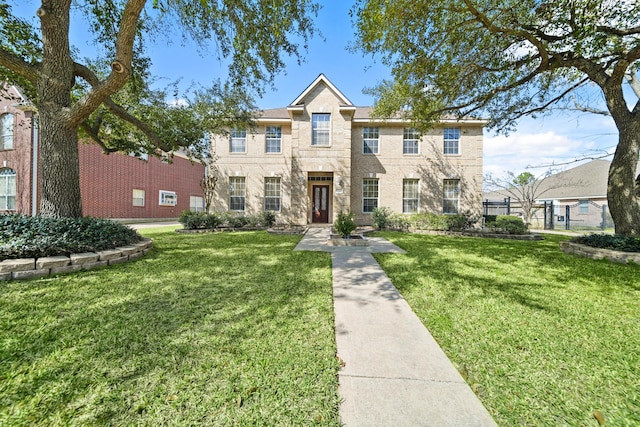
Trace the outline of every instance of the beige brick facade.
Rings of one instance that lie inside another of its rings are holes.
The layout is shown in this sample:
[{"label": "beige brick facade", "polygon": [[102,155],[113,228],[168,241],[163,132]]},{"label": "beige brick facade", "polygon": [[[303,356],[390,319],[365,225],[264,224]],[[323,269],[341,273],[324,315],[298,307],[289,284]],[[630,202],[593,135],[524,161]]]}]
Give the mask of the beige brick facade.
[{"label": "beige brick facade", "polygon": [[[243,207],[245,213],[254,213],[265,209],[265,191],[271,196],[274,185],[279,184],[280,210],[276,212],[278,222],[291,224],[332,223],[340,211],[353,211],[359,224],[371,224],[370,209],[374,206],[391,208],[395,212],[402,212],[405,205],[415,207],[421,212],[443,213],[444,183],[459,185],[459,195],[452,202],[458,212],[471,211],[480,212],[482,207],[482,128],[485,122],[480,120],[444,121],[422,136],[416,146],[409,144],[410,149],[404,150],[404,130],[411,127],[409,122],[397,119],[379,121],[369,118],[369,107],[355,107],[324,75],[320,76],[287,108],[264,110],[254,129],[246,132],[244,147],[241,138],[233,142],[229,136],[215,136],[211,145],[218,156],[217,166],[219,178],[213,209],[220,210]],[[457,154],[444,154],[444,132],[445,128],[458,129]],[[273,145],[267,151],[267,128],[281,131],[280,152],[274,152]],[[406,184],[407,189],[417,189],[417,200],[403,201],[403,188]],[[367,150],[364,149],[363,135],[366,128],[367,132]],[[265,190],[265,181],[269,181],[270,190]],[[316,120],[316,130],[314,134],[314,116]]]}]

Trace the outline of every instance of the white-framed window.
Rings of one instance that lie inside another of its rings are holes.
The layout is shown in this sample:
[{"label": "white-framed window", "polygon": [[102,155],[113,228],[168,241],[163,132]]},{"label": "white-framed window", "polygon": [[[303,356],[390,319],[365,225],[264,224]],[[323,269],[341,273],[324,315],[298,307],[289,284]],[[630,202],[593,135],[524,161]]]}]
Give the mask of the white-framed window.
[{"label": "white-framed window", "polygon": [[6,168],[4,169],[0,169],[0,210],[15,210],[16,194],[16,172],[12,169]]},{"label": "white-framed window", "polygon": [[139,189],[133,189],[132,192],[132,205],[138,207],[144,207],[145,205],[145,190]]},{"label": "white-framed window", "polygon": [[330,113],[312,113],[312,145],[326,146],[330,145]]},{"label": "white-framed window", "polygon": [[374,209],[378,207],[379,187],[379,180],[375,178],[367,178],[363,180],[362,205],[363,213],[371,213]]},{"label": "white-framed window", "polygon": [[0,150],[8,150],[13,149],[14,133],[14,115],[9,113],[2,115],[0,121]]},{"label": "white-framed window", "polygon": [[229,177],[229,210],[236,211],[245,211],[246,186],[246,182],[245,177]]},{"label": "white-framed window", "polygon": [[579,200],[579,213],[582,214],[588,214],[589,212],[589,200],[587,199],[581,199],[583,200]]},{"label": "white-framed window", "polygon": [[404,128],[403,133],[403,154],[419,154],[419,146],[420,134],[417,129],[413,128]]},{"label": "white-framed window", "polygon": [[162,206],[176,206],[177,204],[177,195],[175,192],[171,191],[159,190],[159,205]]},{"label": "white-framed window", "polygon": [[419,179],[403,179],[403,213],[414,213],[418,212],[419,208]]},{"label": "white-framed window", "polygon": [[459,213],[460,185],[460,179],[445,179],[443,182],[443,213],[448,214],[455,214]]},{"label": "white-framed window", "polygon": [[205,202],[204,197],[200,196],[190,196],[190,211],[197,212],[204,212],[205,210]]},{"label": "white-framed window", "polygon": [[282,135],[282,130],[280,126],[266,126],[266,136],[265,153],[281,153]]},{"label": "white-framed window", "polygon": [[264,210],[275,211],[280,211],[281,207],[281,177],[266,177],[264,184]]},{"label": "white-framed window", "polygon": [[247,133],[245,129],[232,129],[230,137],[230,153],[246,153],[246,147]]},{"label": "white-framed window", "polygon": [[444,154],[453,155],[460,154],[459,144],[460,136],[460,128],[456,127],[457,128],[444,128],[443,135],[444,133]]},{"label": "white-framed window", "polygon": [[379,154],[379,127],[364,127],[362,136],[363,138],[363,154]]}]

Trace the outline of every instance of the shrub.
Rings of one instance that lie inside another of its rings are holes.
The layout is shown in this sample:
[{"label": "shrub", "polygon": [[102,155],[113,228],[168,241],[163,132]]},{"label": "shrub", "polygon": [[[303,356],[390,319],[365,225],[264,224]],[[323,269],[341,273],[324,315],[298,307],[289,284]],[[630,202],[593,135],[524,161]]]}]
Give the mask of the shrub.
[{"label": "shrub", "polygon": [[471,214],[445,214],[423,213],[415,213],[409,218],[410,223],[414,228],[419,229],[441,231],[460,231],[468,229],[472,227],[476,220]]},{"label": "shrub", "polygon": [[23,258],[35,258],[59,255],[68,255],[72,253],[93,252],[124,246],[140,241],[142,238],[136,231],[125,225],[111,220],[87,217],[81,218],[49,218],[37,216],[28,216],[17,214],[0,215],[0,259]]},{"label": "shrub", "polygon": [[392,213],[391,209],[387,207],[379,207],[381,208],[375,207],[372,212],[372,218],[373,224],[376,228],[380,229],[384,229],[388,227],[389,219]]},{"label": "shrub", "polygon": [[259,224],[264,227],[271,227],[275,224],[276,218],[276,214],[274,211],[266,210],[264,211],[263,211],[259,214],[260,218]]},{"label": "shrub", "polygon": [[513,234],[524,234],[528,232],[527,227],[524,223],[521,218],[513,216],[507,215],[498,215],[495,221],[485,224],[485,226],[494,232],[500,233]]},{"label": "shrub", "polygon": [[355,215],[351,212],[344,213],[343,211],[340,211],[334,224],[335,230],[344,238],[348,237],[357,227],[354,219]]},{"label": "shrub", "polygon": [[572,241],[589,246],[599,248],[609,249],[628,252],[640,252],[640,237],[634,236],[613,235],[601,234],[591,234],[574,238]]},{"label": "shrub", "polygon": [[409,228],[410,223],[409,219],[406,215],[399,213],[394,213],[389,216],[387,226],[388,228],[398,230],[405,230]]},{"label": "shrub", "polygon": [[224,216],[224,222],[228,227],[235,228],[241,228],[250,223],[250,219],[246,216],[235,212],[227,212]]},{"label": "shrub", "polygon": [[218,214],[214,212],[204,214],[203,223],[204,221],[204,228],[209,229],[214,229],[219,227],[223,222],[223,218]]}]

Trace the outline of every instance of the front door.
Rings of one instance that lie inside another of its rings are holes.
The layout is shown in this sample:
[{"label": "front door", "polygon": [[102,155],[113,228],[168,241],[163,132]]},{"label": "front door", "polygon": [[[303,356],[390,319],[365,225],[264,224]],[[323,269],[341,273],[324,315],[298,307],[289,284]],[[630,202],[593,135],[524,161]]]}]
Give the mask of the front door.
[{"label": "front door", "polygon": [[313,185],[312,188],[312,223],[329,223],[329,185]]}]

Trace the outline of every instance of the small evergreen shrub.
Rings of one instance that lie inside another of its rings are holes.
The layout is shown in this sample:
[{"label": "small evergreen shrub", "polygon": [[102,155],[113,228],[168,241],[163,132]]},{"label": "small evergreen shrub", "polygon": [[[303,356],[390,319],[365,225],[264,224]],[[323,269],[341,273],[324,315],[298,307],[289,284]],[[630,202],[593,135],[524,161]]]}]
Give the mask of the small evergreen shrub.
[{"label": "small evergreen shrub", "polygon": [[276,220],[276,214],[274,211],[266,210],[261,212],[260,211],[259,217],[260,215],[260,219],[259,224],[264,227],[271,227],[275,224]]},{"label": "small evergreen shrub", "polygon": [[339,211],[337,218],[333,225],[335,229],[341,237],[346,238],[357,228],[355,221],[355,215],[351,212],[347,212]]},{"label": "small evergreen shrub", "polygon": [[526,234],[528,231],[527,227],[524,223],[521,218],[513,216],[507,215],[497,215],[495,222],[486,223],[485,226],[486,227],[493,232],[499,233],[512,234]]},{"label": "small evergreen shrub", "polygon": [[234,212],[227,212],[224,216],[224,222],[228,227],[233,228],[241,228],[250,223],[250,219],[243,214]]},{"label": "small evergreen shrub", "polygon": [[377,228],[382,230],[388,227],[389,220],[392,213],[391,209],[387,207],[375,207],[372,212],[372,216],[373,225]]},{"label": "small evergreen shrub", "polygon": [[61,255],[69,255],[73,253],[94,252],[128,245],[143,240],[137,232],[126,225],[112,220],[88,217],[80,218],[51,218],[36,216],[29,216],[18,214],[0,215],[0,259],[33,258]]},{"label": "small evergreen shrub", "polygon": [[416,213],[411,215],[409,221],[414,228],[423,230],[446,231],[462,231],[471,228],[476,220],[471,214],[446,214],[424,213]]},{"label": "small evergreen shrub", "polygon": [[387,227],[394,230],[407,230],[410,225],[410,221],[407,215],[399,213],[393,213],[388,217]]},{"label": "small evergreen shrub", "polygon": [[640,252],[640,236],[634,236],[613,235],[605,234],[590,234],[573,238],[571,241],[593,247],[628,252]]}]

